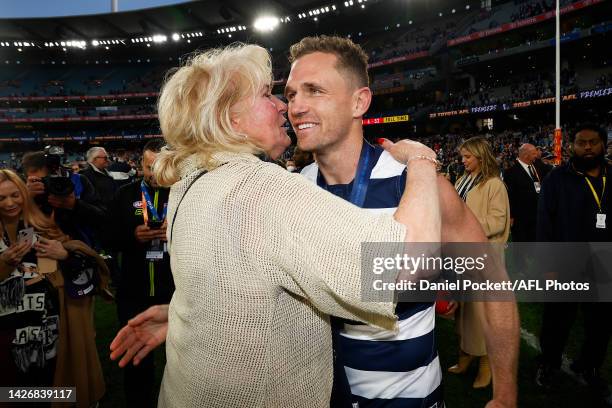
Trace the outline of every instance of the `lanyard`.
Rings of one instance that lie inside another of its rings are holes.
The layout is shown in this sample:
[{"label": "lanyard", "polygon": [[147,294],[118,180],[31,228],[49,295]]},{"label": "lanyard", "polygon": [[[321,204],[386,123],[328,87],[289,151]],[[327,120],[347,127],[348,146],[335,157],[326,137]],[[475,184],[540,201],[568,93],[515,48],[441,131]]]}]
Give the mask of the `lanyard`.
[{"label": "lanyard", "polygon": [[[364,139],[362,149],[354,181],[348,200],[353,204],[359,207],[363,207],[370,179],[370,176],[372,169],[370,165],[373,147],[371,146]],[[319,173],[317,184],[329,191],[327,184],[324,180],[320,172]]]},{"label": "lanyard", "polygon": [[144,222],[147,223],[148,221],[148,212],[150,211],[152,219],[155,221],[162,221],[165,219],[167,212],[167,206],[165,205],[160,219],[156,208],[158,203],[158,198],[159,190],[155,189],[154,202],[152,202],[148,191],[143,181],[141,184],[142,199],[143,207],[143,214]]},{"label": "lanyard", "polygon": [[602,190],[601,197],[599,197],[595,190],[595,189],[590,180],[585,175],[585,179],[590,188],[599,210],[599,213],[602,213],[602,203],[605,192],[606,186],[606,176],[603,176],[603,186]]}]

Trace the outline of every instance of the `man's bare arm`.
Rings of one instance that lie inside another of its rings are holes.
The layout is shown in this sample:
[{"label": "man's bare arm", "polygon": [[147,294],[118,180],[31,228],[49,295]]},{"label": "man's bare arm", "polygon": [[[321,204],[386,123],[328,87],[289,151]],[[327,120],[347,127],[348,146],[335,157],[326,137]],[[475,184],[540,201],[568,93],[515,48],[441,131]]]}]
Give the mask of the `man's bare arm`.
[{"label": "man's bare arm", "polygon": [[[517,386],[516,382],[519,344],[519,319],[516,303],[512,301],[497,302],[487,301],[484,305],[484,316],[483,327],[488,355],[491,363],[494,389],[493,400],[486,406],[491,407],[516,407]],[[443,177],[439,175],[438,180],[441,207],[442,227],[442,242],[486,242],[487,238],[476,218],[457,194],[453,186]],[[505,268],[502,272],[505,276]]]}]

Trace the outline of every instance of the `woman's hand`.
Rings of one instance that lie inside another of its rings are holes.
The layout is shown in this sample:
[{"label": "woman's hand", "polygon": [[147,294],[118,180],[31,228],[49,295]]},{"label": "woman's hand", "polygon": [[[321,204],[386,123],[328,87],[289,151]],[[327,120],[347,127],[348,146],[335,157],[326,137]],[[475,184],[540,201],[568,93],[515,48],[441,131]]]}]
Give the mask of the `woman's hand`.
[{"label": "woman's hand", "polygon": [[423,144],[422,143],[410,140],[401,140],[395,143],[383,138],[384,139],[379,139],[380,145],[392,155],[396,161],[405,164],[411,159],[420,156],[428,157],[434,162],[436,159],[436,153],[431,149]]},{"label": "woman's hand", "polygon": [[22,259],[30,250],[30,245],[26,242],[22,242],[13,244],[0,255],[0,260],[7,264],[11,266],[16,266],[20,263]]},{"label": "woman's hand", "polygon": [[133,359],[133,364],[138,365],[143,358],[159,345],[165,342],[168,328],[168,305],[156,305],[139,314],[127,322],[129,323],[119,331],[110,346],[111,353],[110,357],[113,361],[123,355],[118,365],[123,368]]},{"label": "woman's hand", "polygon": [[48,258],[56,260],[63,260],[67,259],[69,255],[67,250],[63,247],[62,243],[56,240],[52,240],[39,237],[38,241],[33,246],[36,251],[36,257]]}]

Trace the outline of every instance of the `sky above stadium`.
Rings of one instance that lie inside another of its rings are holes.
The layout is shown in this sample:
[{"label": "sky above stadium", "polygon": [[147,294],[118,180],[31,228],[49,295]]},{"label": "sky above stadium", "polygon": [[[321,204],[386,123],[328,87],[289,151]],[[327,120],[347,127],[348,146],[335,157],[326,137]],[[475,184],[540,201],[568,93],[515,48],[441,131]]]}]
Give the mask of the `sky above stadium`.
[{"label": "sky above stadium", "polygon": [[[68,16],[88,14],[111,13],[111,8],[112,0],[0,0],[0,18],[28,18],[51,17]],[[118,11],[127,11],[155,7],[186,2],[186,0],[118,0]]]}]

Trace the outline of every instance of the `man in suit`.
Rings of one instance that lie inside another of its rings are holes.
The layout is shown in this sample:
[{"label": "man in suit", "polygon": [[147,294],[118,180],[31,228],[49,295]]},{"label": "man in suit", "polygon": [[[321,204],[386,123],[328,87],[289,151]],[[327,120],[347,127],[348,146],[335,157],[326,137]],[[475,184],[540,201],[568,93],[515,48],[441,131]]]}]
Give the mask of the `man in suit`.
[{"label": "man in suit", "polygon": [[504,180],[507,186],[510,204],[511,220],[512,224],[511,228],[512,238],[512,242],[534,242],[536,234],[536,219],[539,193],[541,184],[542,176],[534,164],[538,156],[538,151],[533,144],[524,144],[519,147],[518,157],[515,163],[504,175]]}]

